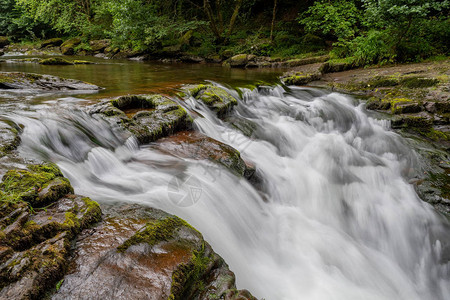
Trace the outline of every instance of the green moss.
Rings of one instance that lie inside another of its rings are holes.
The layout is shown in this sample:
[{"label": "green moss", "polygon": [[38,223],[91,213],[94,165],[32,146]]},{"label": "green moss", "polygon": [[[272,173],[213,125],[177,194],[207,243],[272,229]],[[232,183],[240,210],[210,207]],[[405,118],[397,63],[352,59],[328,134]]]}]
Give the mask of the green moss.
[{"label": "green moss", "polygon": [[84,65],[91,64],[95,64],[94,62],[82,60],[74,60],[72,63],[75,65]]},{"label": "green moss", "polygon": [[116,99],[111,100],[111,103],[113,106],[122,110],[126,109],[145,108],[155,108],[155,104],[152,98],[150,97],[141,96],[135,95],[131,95],[129,96],[123,96]]},{"label": "green moss", "polygon": [[440,80],[433,78],[413,77],[407,77],[400,79],[400,84],[408,88],[424,88],[433,86],[438,84]]},{"label": "green moss", "polygon": [[399,84],[399,80],[395,77],[389,76],[376,76],[374,77],[368,81],[367,85],[372,88],[385,87],[391,87],[396,86]]},{"label": "green moss", "polygon": [[209,87],[206,85],[201,84],[189,90],[192,96],[192,97],[196,98],[197,96],[200,92],[201,91],[206,89]]},{"label": "green moss", "polygon": [[39,63],[39,64],[46,65],[72,65],[73,63],[66,60],[62,58],[56,57],[52,57],[54,58],[49,58],[40,60]]},{"label": "green moss", "polygon": [[205,254],[205,245],[203,242],[201,249],[197,251],[194,250],[190,261],[186,264],[182,264],[174,271],[172,275],[171,294],[168,299],[178,300],[194,298],[195,294],[204,290],[204,279],[206,271],[212,260],[213,259]]},{"label": "green moss", "polygon": [[176,230],[184,226],[192,228],[188,223],[178,217],[174,216],[175,217],[170,217],[151,223],[147,223],[144,229],[138,232],[125,242],[117,248],[118,252],[123,252],[127,250],[130,246],[142,243],[146,243],[153,246],[163,241],[167,241],[173,237]]}]

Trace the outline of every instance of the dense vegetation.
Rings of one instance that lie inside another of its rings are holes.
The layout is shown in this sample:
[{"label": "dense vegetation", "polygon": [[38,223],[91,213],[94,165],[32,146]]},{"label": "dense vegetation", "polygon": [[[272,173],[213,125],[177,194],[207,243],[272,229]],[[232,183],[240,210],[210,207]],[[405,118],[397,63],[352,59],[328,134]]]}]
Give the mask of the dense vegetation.
[{"label": "dense vegetation", "polygon": [[359,65],[393,62],[417,61],[435,55],[448,55],[450,37],[449,0],[323,0],[317,1],[271,0],[105,0],[0,0],[0,35],[5,35],[16,41],[41,39],[59,36],[69,37],[81,36],[84,41],[107,38],[112,40],[114,47],[150,52],[171,48],[202,56],[231,52],[284,57],[297,57],[313,52],[331,52],[333,58],[345,58]]}]

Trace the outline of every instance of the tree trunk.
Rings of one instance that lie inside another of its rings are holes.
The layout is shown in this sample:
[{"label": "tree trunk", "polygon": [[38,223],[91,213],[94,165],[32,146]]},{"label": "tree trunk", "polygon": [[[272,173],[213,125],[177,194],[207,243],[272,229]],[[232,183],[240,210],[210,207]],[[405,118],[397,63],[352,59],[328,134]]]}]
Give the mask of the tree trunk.
[{"label": "tree trunk", "polygon": [[221,34],[217,27],[213,12],[209,0],[204,0],[204,9],[207,16],[210,22],[209,24],[210,24],[211,29],[218,40],[221,40],[222,38]]},{"label": "tree trunk", "polygon": [[234,11],[230,20],[229,29],[227,34],[227,38],[229,38],[230,37],[232,32],[234,28],[235,22],[239,13],[240,8],[242,4],[243,0],[237,0],[237,2]]},{"label": "tree trunk", "polygon": [[271,26],[270,39],[272,42],[273,40],[273,35],[275,22],[276,18],[277,4],[278,1],[276,0],[274,0],[273,13]]}]

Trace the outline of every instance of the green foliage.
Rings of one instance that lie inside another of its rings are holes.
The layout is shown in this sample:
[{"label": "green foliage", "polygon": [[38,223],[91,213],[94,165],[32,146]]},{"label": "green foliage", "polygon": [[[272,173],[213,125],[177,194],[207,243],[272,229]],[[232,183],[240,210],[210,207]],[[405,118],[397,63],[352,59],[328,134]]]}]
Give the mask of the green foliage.
[{"label": "green foliage", "polygon": [[317,1],[304,13],[299,18],[299,22],[303,25],[308,32],[315,34],[327,35],[337,39],[347,39],[353,37],[357,31],[357,24],[359,23],[361,14],[359,12],[357,7],[353,1],[336,0],[332,1],[320,0],[322,1]]}]

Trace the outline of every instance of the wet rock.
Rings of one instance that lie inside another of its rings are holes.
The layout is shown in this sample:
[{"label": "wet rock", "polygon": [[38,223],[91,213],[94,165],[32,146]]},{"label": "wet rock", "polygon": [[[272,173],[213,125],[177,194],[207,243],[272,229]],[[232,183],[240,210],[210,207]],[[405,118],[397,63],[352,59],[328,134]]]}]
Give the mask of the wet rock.
[{"label": "wet rock", "polygon": [[[87,198],[71,194],[73,189],[55,165],[29,165],[27,170],[11,170],[6,173],[0,185],[0,222],[1,226],[0,237],[0,299],[39,299],[61,279],[67,267],[71,240],[82,230],[99,220],[101,216],[101,211],[99,205]],[[36,209],[44,204],[48,206],[44,209]],[[68,190],[60,185],[68,186]]]},{"label": "wet rock", "polygon": [[15,150],[19,145],[21,140],[19,134],[21,130],[18,125],[8,120],[0,118],[0,157],[11,151]]},{"label": "wet rock", "polygon": [[76,37],[76,38],[69,39],[62,43],[60,47],[61,53],[64,55],[74,55],[75,53],[75,47],[79,45],[81,42],[81,38]]},{"label": "wet rock", "polygon": [[172,134],[177,131],[187,129],[190,125],[190,119],[184,109],[175,102],[166,97],[159,95],[132,95],[120,97],[112,100],[104,101],[89,108],[89,113],[99,115],[110,122],[118,125],[132,134],[135,135],[140,143],[147,143],[152,142],[162,137]]},{"label": "wet rock", "polygon": [[62,58],[58,57],[53,57],[51,58],[43,59],[39,61],[39,64],[46,65],[73,65],[73,63],[66,60]]},{"label": "wet rock", "polygon": [[196,99],[201,101],[212,110],[217,113],[218,117],[223,117],[231,110],[233,106],[237,105],[237,100],[223,89],[209,84],[205,85],[203,84],[193,86],[185,86],[184,88],[190,95]]},{"label": "wet rock", "polygon": [[344,71],[353,69],[359,67],[352,61],[329,61],[325,63],[324,63],[321,68],[321,73],[329,73],[342,72]]},{"label": "wet rock", "polygon": [[227,168],[237,175],[249,178],[254,174],[254,168],[243,161],[238,151],[232,147],[195,131],[182,131],[172,136],[161,139],[155,144],[155,148],[166,153],[179,157],[198,160],[208,160],[221,165]]},{"label": "wet rock", "polygon": [[328,60],[330,56],[326,55],[322,55],[324,56],[319,56],[306,58],[300,59],[293,59],[281,62],[275,63],[272,65],[275,67],[295,67],[312,64],[318,63],[322,63]]},{"label": "wet rock", "polygon": [[192,55],[184,55],[180,57],[180,61],[187,63],[204,63],[205,61],[206,60],[198,56]]},{"label": "wet rock", "polygon": [[47,75],[43,75],[31,73],[13,72],[0,72],[0,89],[26,89],[49,90],[99,90],[101,87],[78,80],[68,79],[59,77]]},{"label": "wet rock", "polygon": [[220,299],[233,294],[229,299],[237,299],[236,294],[245,297],[239,299],[254,299],[249,292],[236,290],[234,275],[223,260],[214,252],[209,244],[205,242],[201,234],[183,220],[159,210],[135,205],[121,205],[103,209],[105,214],[103,220],[94,228],[83,231],[76,242],[73,263],[60,288],[51,299],[92,299],[96,298],[109,299],[216,299]]},{"label": "wet rock", "polygon": [[10,43],[9,39],[7,38],[9,37],[4,36],[0,36],[0,48],[4,48],[4,47],[9,45]]},{"label": "wet rock", "polygon": [[245,67],[249,61],[250,61],[253,56],[245,54],[239,54],[230,58],[230,59],[225,63],[231,67]]},{"label": "wet rock", "polygon": [[103,52],[106,48],[110,46],[110,40],[106,39],[102,40],[93,40],[89,42],[89,44],[91,48],[91,50],[95,53]]},{"label": "wet rock", "polygon": [[313,81],[320,80],[322,74],[318,73],[307,73],[297,72],[295,73],[283,78],[282,79],[285,85],[305,85]]},{"label": "wet rock", "polygon": [[60,38],[52,38],[54,39],[49,39],[42,42],[41,43],[40,48],[54,47],[61,46],[59,45],[63,44],[63,40]]}]

